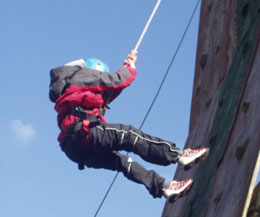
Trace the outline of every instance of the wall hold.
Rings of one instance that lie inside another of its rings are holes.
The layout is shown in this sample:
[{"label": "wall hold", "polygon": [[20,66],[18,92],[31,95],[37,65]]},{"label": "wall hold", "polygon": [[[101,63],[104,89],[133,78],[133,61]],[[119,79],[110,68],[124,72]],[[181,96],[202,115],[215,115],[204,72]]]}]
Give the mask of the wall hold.
[{"label": "wall hold", "polygon": [[205,107],[208,108],[210,107],[212,100],[211,98],[207,100],[205,104]]},{"label": "wall hold", "polygon": [[248,146],[250,138],[249,140],[249,136],[243,143],[236,148],[235,153],[234,153],[237,160],[241,160],[244,155],[245,152]]},{"label": "wall hold", "polygon": [[217,193],[215,200],[214,198],[214,203],[217,205],[220,201],[222,197],[223,193],[222,192],[218,194]]},{"label": "wall hold", "polygon": [[250,106],[250,103],[248,102],[244,102],[242,106],[242,110],[244,114],[245,112],[245,115],[248,111]]},{"label": "wall hold", "polygon": [[244,44],[242,54],[244,58],[247,54],[249,50],[250,41],[249,43],[248,41]]},{"label": "wall hold", "polygon": [[216,53],[216,55],[219,51],[219,45],[215,44],[214,49],[214,53]]},{"label": "wall hold", "polygon": [[213,135],[210,139],[209,144],[211,145],[209,146],[214,146],[216,144],[217,136],[218,135]]},{"label": "wall hold", "polygon": [[248,15],[249,7],[249,3],[246,3],[242,10],[241,14],[244,18]]},{"label": "wall hold", "polygon": [[206,65],[207,61],[207,54],[203,54],[200,59],[199,63],[201,68],[204,69]]},{"label": "wall hold", "polygon": [[196,93],[199,94],[201,86],[199,85],[197,85],[196,88]]},{"label": "wall hold", "polygon": [[212,11],[211,10],[213,5],[212,2],[207,6],[208,12]]},{"label": "wall hold", "polygon": [[224,99],[220,99],[218,104],[220,108],[222,107],[224,103]]}]

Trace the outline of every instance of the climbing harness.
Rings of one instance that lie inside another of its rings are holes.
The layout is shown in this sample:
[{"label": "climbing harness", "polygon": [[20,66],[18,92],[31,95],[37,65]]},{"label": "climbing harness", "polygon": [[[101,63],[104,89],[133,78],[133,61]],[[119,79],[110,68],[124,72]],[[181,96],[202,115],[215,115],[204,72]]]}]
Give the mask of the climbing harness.
[{"label": "climbing harness", "polygon": [[[71,141],[75,141],[83,138],[85,137],[80,134],[80,130],[82,127],[82,121],[85,120],[89,120],[91,125],[96,125],[101,124],[102,126],[102,122],[99,119],[99,117],[87,112],[87,110],[91,110],[94,108],[84,108],[80,106],[75,106],[77,107],[72,108],[70,114],[76,117],[78,117],[72,124],[66,133],[64,133],[63,140],[60,144],[60,146],[63,151],[65,150],[68,143],[66,142]],[[78,165],[78,169],[80,170],[84,170],[85,167],[84,162],[80,162],[79,160]],[[100,107],[99,110],[99,115],[103,115],[103,107]]]},{"label": "climbing harness", "polygon": [[78,108],[80,107],[74,107],[76,108],[72,108],[71,113],[73,115],[81,119],[82,120],[88,120],[92,123],[94,122],[98,122],[99,124],[100,120],[99,122],[98,117],[92,114],[85,112],[80,109]]}]

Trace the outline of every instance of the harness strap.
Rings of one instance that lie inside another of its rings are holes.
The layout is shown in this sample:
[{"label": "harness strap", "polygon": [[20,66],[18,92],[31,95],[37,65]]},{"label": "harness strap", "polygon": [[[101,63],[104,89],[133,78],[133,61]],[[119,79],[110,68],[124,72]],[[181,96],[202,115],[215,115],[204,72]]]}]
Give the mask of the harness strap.
[{"label": "harness strap", "polygon": [[76,110],[81,111],[86,113],[86,111],[91,111],[96,108],[98,108],[99,112],[99,117],[102,116],[104,116],[105,112],[106,109],[110,109],[110,108],[109,106],[104,104],[103,106],[99,107],[88,107],[78,106],[77,105]]},{"label": "harness strap", "polygon": [[89,120],[91,122],[100,122],[100,121],[97,116],[94,115],[83,111],[79,111],[81,110],[77,107],[73,108],[72,107],[71,114],[73,115],[77,117],[78,117],[83,120],[86,119],[84,120]]},{"label": "harness strap", "polygon": [[[96,123],[100,123],[100,121],[97,116],[94,115],[83,111],[80,111],[85,109],[78,106],[73,108],[72,109],[70,113],[71,114],[79,118],[80,119],[75,120],[66,134],[65,136],[64,134],[64,139],[76,140],[76,139],[80,138],[80,134],[78,133],[71,133],[75,130],[74,129],[79,122],[85,119],[90,121],[90,122],[95,124]],[[78,168],[79,170],[83,170],[84,168],[84,163],[79,162],[78,164]],[[61,143],[63,144],[60,144],[62,150],[65,144]]]}]

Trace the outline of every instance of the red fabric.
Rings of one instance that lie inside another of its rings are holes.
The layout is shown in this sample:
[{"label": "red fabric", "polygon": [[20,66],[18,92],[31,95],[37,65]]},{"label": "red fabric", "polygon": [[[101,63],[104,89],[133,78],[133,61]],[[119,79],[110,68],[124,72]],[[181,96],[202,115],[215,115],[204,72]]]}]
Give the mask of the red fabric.
[{"label": "red fabric", "polygon": [[[117,85],[107,86],[88,86],[84,87],[73,85],[69,86],[66,90],[64,94],[58,98],[56,102],[55,109],[57,111],[58,115],[57,119],[61,132],[58,138],[59,142],[62,142],[63,134],[67,132],[71,125],[71,124],[78,118],[70,114],[69,114],[72,108],[76,106],[91,107],[97,107],[92,110],[86,112],[99,116],[99,107],[102,107],[104,104],[104,99],[102,95],[103,92],[113,92],[113,97],[110,102],[121,93],[124,88],[130,85],[135,78],[137,73],[135,69],[130,67],[126,66],[131,74],[132,75],[123,82]],[[88,120],[83,120],[83,125],[81,131],[81,136],[83,136],[82,142],[88,147],[90,146],[88,139],[88,127],[90,123]],[[99,120],[106,123],[104,116],[100,116]]]}]

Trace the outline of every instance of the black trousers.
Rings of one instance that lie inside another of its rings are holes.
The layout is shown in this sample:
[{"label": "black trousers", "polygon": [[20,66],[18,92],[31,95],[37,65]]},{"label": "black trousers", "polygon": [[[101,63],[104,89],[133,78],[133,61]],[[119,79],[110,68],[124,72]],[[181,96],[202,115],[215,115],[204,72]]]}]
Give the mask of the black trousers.
[{"label": "black trousers", "polygon": [[68,138],[62,146],[63,150],[70,159],[78,163],[83,164],[89,168],[94,168],[98,169],[101,168],[121,172],[129,179],[137,183],[143,184],[148,190],[153,197],[161,197],[165,179],[158,175],[155,171],[146,169],[126,155],[123,155],[117,151],[123,150],[128,152],[132,152],[138,155],[146,161],[155,164],[165,166],[177,162],[177,158],[180,152],[178,148],[176,148],[174,143],[168,142],[158,138],[146,134],[132,126],[120,124],[95,124],[90,127],[89,132],[90,130],[89,138],[92,145],[91,149],[84,148],[79,139],[73,140]]}]

